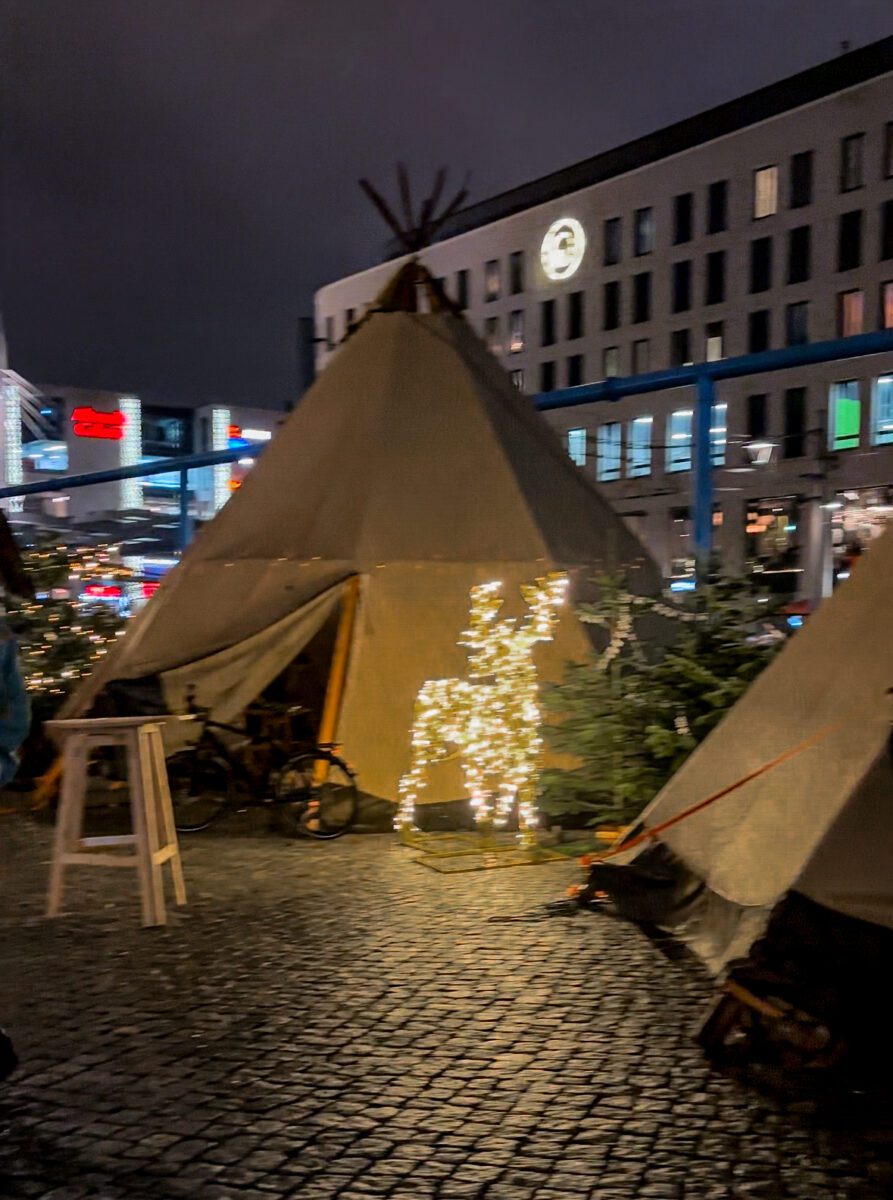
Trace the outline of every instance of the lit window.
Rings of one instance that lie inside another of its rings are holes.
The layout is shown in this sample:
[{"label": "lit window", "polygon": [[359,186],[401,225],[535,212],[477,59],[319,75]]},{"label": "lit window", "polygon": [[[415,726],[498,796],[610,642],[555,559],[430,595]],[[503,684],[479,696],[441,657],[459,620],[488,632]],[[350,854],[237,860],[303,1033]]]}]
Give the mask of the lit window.
[{"label": "lit window", "polygon": [[619,479],[621,475],[622,449],[621,428],[619,421],[599,426],[597,433],[597,468],[596,472],[598,481],[611,481]]},{"label": "lit window", "polygon": [[524,391],[524,373],[523,369],[515,369],[511,371],[511,380],[514,386],[520,391]]},{"label": "lit window", "polygon": [[640,374],[645,373],[649,370],[650,360],[650,343],[648,339],[641,339],[633,342],[632,353],[633,359],[632,368],[633,374]]},{"label": "lit window", "polygon": [[668,417],[667,428],[666,468],[669,473],[690,470],[692,463],[692,410],[677,410]]},{"label": "lit window", "polygon": [[864,292],[860,290],[854,290],[838,294],[838,330],[839,336],[846,337],[862,334],[864,326]]},{"label": "lit window", "polygon": [[639,256],[651,253],[654,248],[654,234],[655,230],[653,213],[653,209],[649,207],[636,210],[634,217],[634,255]]},{"label": "lit window", "polygon": [[638,477],[650,475],[651,471],[653,418],[648,416],[634,418],[629,424],[628,435],[627,472],[629,477]]},{"label": "lit window", "polygon": [[723,322],[712,322],[707,325],[706,330],[706,337],[705,360],[709,362],[720,360],[723,356]]},{"label": "lit window", "polygon": [[620,369],[619,348],[615,346],[605,348],[603,355],[603,378],[615,377],[619,375]]},{"label": "lit window", "polygon": [[524,350],[524,310],[515,310],[510,314],[509,325],[509,340],[508,349],[509,353],[518,353]]},{"label": "lit window", "polygon": [[499,260],[491,260],[485,263],[485,301],[489,302],[494,301],[499,299],[501,289],[500,266]]},{"label": "lit window", "polygon": [[776,166],[768,166],[754,171],[754,187],[753,214],[755,219],[761,219],[776,213],[778,204],[778,170]]},{"label": "lit window", "polygon": [[568,431],[567,436],[567,443],[568,453],[572,461],[579,467],[585,467],[587,454],[587,432],[585,428],[575,428]]},{"label": "lit window", "polygon": [[857,380],[849,380],[835,383],[831,385],[829,396],[830,408],[829,445],[832,450],[842,450],[858,448],[860,439],[861,407],[859,396],[859,385]]},{"label": "lit window", "polygon": [[499,331],[499,321],[497,317],[485,319],[485,339],[488,350],[492,353],[498,355],[501,350],[501,345]]},{"label": "lit window", "polygon": [[887,282],[881,285],[881,327],[884,329],[893,329],[893,282]]},{"label": "lit window", "polygon": [[844,192],[856,189],[863,185],[863,155],[864,135],[860,133],[846,137],[841,140],[840,161],[840,191]]},{"label": "lit window", "polygon": [[872,444],[879,445],[893,444],[893,375],[884,375],[874,380],[872,410],[872,431],[871,436]]},{"label": "lit window", "polygon": [[711,414],[710,437],[712,465],[717,466],[724,465],[726,458],[727,428],[727,403],[719,403],[712,406]]}]

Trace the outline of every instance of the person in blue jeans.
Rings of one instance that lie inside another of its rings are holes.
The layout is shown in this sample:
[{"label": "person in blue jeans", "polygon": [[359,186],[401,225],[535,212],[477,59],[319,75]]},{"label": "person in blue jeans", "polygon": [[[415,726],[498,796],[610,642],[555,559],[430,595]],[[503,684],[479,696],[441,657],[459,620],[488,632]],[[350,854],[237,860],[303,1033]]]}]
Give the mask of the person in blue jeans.
[{"label": "person in blue jeans", "polygon": [[[19,764],[19,751],[29,731],[30,725],[30,706],[25,686],[19,668],[16,641],[6,627],[0,624],[0,787],[5,786],[16,774]],[[7,1078],[17,1066],[17,1060],[12,1042],[4,1031],[0,1028],[0,1080]]]},{"label": "person in blue jeans", "polygon": [[5,627],[0,626],[0,787],[4,786],[14,778],[19,766],[19,751],[30,729],[30,705],[26,689],[19,669],[17,645],[15,639]]}]

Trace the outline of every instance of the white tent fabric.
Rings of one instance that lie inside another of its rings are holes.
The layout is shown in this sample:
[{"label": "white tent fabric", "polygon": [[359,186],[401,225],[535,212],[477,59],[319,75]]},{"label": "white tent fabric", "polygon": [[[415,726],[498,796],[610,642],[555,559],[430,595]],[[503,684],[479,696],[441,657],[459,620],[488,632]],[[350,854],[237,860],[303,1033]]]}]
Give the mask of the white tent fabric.
[{"label": "white tent fabric", "polygon": [[893,602],[893,528],[876,541],[846,582],[821,606],[670,781],[641,817],[646,826],[654,827],[830,726],[830,732],[814,745],[660,835],[660,840],[718,897],[744,909],[767,909],[792,887],[836,911],[893,927],[893,777],[887,751],[892,711],[887,692],[893,685],[893,642],[886,625]]},{"label": "white tent fabric", "polygon": [[[555,643],[537,648],[537,659],[547,676],[557,677],[565,660],[582,656],[589,643],[571,611],[600,571],[630,570],[633,589],[648,593],[659,587],[658,570],[632,533],[565,453],[559,441],[462,318],[446,312],[374,312],[365,319],[296,408],[234,497],[199,536],[69,711],[85,711],[107,681],[160,675],[172,706],[178,708],[189,685],[228,713],[252,688],[236,679],[254,644],[263,645],[265,666],[250,678],[268,677],[278,649],[285,667],[312,624],[301,616],[352,574],[361,576],[361,593],[337,738],[359,772],[361,786],[379,796],[396,799],[397,781],[407,766],[413,699],[425,679],[464,673],[465,652],[455,644],[467,622],[470,589],[475,583],[503,580],[507,614],[524,614],[517,587],[558,568],[570,572],[573,591]],[[459,782],[443,783],[439,794],[453,799]],[[289,631],[281,640],[271,630]]]}]

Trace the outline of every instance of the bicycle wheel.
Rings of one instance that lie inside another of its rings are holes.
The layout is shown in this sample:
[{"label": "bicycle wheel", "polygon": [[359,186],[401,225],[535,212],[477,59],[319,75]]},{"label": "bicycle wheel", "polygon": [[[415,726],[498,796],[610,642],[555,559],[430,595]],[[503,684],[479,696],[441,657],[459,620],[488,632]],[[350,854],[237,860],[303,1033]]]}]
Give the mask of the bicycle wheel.
[{"label": "bicycle wheel", "polygon": [[232,781],[229,765],[222,759],[200,755],[191,750],[183,750],[167,759],[167,769],[175,826],[180,833],[197,832],[205,829],[225,813],[229,803]]},{"label": "bicycle wheel", "polygon": [[292,832],[324,840],[334,839],[347,832],[354,823],[357,807],[357,792],[353,776],[344,763],[336,756],[325,751],[318,750],[295,756],[288,760],[279,773],[276,788],[276,802],[282,805]]}]

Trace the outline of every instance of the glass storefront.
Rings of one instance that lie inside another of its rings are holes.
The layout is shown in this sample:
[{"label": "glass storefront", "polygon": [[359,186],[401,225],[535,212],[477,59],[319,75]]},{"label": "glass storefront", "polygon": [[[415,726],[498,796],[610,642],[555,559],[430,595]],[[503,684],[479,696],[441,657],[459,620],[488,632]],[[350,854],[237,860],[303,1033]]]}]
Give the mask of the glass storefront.
[{"label": "glass storefront", "polygon": [[835,498],[835,507],[832,512],[832,544],[835,581],[848,579],[850,570],[861,555],[884,530],[887,522],[893,514],[893,485],[838,492]]},{"label": "glass storefront", "polygon": [[745,553],[748,572],[761,577],[760,582],[767,590],[777,593],[793,593],[800,587],[801,567],[799,506],[796,497],[780,497],[748,502],[746,513],[745,535],[746,539]]}]

